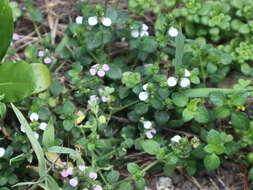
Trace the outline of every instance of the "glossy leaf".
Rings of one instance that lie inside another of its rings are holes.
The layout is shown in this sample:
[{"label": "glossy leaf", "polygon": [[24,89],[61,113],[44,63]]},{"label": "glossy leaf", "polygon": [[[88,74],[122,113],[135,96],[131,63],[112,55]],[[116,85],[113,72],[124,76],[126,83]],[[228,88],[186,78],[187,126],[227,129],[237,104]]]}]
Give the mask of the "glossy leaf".
[{"label": "glossy leaf", "polygon": [[33,74],[31,65],[28,64],[24,62],[19,62],[13,63],[9,62],[0,66],[0,94],[4,94],[5,96],[4,101],[11,102],[15,102],[20,100],[32,94],[32,93],[35,88],[35,84],[33,81],[34,76]]},{"label": "glossy leaf", "polygon": [[32,95],[33,93],[37,93],[42,91],[46,89],[50,86],[51,82],[51,78],[50,73],[48,69],[45,65],[39,64],[29,64],[25,62],[22,61],[14,63],[8,62],[1,65],[0,66],[0,94],[4,94],[4,101],[7,102],[15,102],[19,101],[28,96]]},{"label": "glossy leaf", "polygon": [[13,20],[12,11],[9,5],[9,1],[7,0],[1,0],[0,3],[0,41],[0,61],[1,61],[5,54],[9,46],[12,39],[13,30],[14,26]]},{"label": "glossy leaf", "polygon": [[34,75],[35,89],[33,92],[34,93],[38,93],[45,90],[50,87],[51,81],[51,75],[49,70],[47,66],[42,64],[37,63],[33,63],[32,65],[31,63],[33,73]]}]

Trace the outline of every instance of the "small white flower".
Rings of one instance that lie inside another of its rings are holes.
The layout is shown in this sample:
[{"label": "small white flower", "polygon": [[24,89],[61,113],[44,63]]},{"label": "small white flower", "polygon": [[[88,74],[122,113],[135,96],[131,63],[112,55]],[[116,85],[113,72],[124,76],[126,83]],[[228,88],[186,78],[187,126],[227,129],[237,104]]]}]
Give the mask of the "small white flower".
[{"label": "small white flower", "polygon": [[108,17],[103,17],[101,20],[103,25],[107,27],[111,26],[112,22],[110,18]]},{"label": "small white flower", "polygon": [[140,34],[141,37],[148,36],[149,36],[149,35],[148,31],[141,31]]},{"label": "small white flower", "polygon": [[145,129],[150,129],[152,126],[152,122],[150,121],[143,121],[143,125]]},{"label": "small white flower", "polygon": [[143,31],[147,31],[149,28],[146,24],[142,24],[142,29]]},{"label": "small white flower", "polygon": [[34,132],[35,138],[38,139],[39,139],[39,134],[36,132]]},{"label": "small white flower", "polygon": [[29,116],[31,117],[29,117],[32,122],[34,121],[38,121],[39,117],[40,116],[36,113],[34,112]]},{"label": "small white flower", "polygon": [[21,125],[20,128],[21,132],[25,133],[25,129],[23,125]]},{"label": "small white flower", "polygon": [[91,26],[95,26],[98,22],[98,20],[96,16],[91,16],[93,17],[89,17],[88,20],[88,24]]},{"label": "small white flower", "polygon": [[168,86],[172,87],[176,86],[177,82],[177,78],[173,77],[169,77],[167,81],[168,85]]},{"label": "small white flower", "polygon": [[191,75],[190,71],[187,69],[185,69],[184,72],[184,76],[186,77],[190,77]]},{"label": "small white flower", "polygon": [[148,87],[148,83],[147,83],[143,85],[143,90],[145,90],[146,91]]},{"label": "small white flower", "polygon": [[181,136],[177,135],[171,138],[171,140],[172,142],[179,143],[181,138]]},{"label": "small white flower", "polygon": [[39,130],[40,129],[44,131],[46,128],[48,124],[44,122],[41,122],[39,126]]},{"label": "small white flower", "polygon": [[183,88],[185,88],[189,86],[190,86],[190,80],[187,78],[182,78],[180,82],[180,86]]},{"label": "small white flower", "polygon": [[148,92],[142,92],[139,94],[139,98],[142,102],[143,101],[147,100],[149,96]]},{"label": "small white flower", "polygon": [[171,26],[168,32],[169,36],[174,37],[176,37],[178,34],[178,30],[176,28],[172,27]]},{"label": "small white flower", "polygon": [[83,22],[83,17],[81,16],[77,16],[75,20],[76,23],[78,24],[82,24]]},{"label": "small white flower", "polygon": [[132,30],[131,32],[131,36],[134,38],[138,38],[140,34],[138,30]]},{"label": "small white flower", "polygon": [[4,148],[0,148],[0,157],[3,157],[5,153],[5,149]]}]

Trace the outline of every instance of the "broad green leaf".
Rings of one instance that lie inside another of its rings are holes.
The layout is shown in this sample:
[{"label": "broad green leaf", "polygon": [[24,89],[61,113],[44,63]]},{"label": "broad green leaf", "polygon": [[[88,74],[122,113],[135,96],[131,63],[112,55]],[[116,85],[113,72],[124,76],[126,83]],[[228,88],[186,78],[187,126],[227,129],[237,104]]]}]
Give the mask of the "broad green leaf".
[{"label": "broad green leaf", "polygon": [[183,107],[186,106],[187,103],[189,99],[186,95],[188,95],[183,93],[177,92],[175,93],[173,93],[172,96],[172,100],[175,105],[179,107]]},{"label": "broad green leaf", "polygon": [[253,167],[251,167],[248,173],[248,179],[251,181],[253,181]]},{"label": "broad green leaf", "polygon": [[208,144],[218,144],[222,142],[222,140],[220,136],[220,133],[217,131],[213,129],[209,131],[207,135],[207,140]]},{"label": "broad green leaf", "polygon": [[142,146],[145,152],[147,152],[147,153],[152,155],[156,155],[160,149],[160,144],[153,140],[146,140],[142,142]]},{"label": "broad green leaf", "polygon": [[41,146],[40,145],[28,123],[22,114],[16,107],[14,104],[11,104],[12,107],[21,125],[24,127],[25,131],[26,134],[34,150],[38,160],[39,172],[40,177],[41,177],[45,176],[47,172],[46,163],[44,156],[44,154]]},{"label": "broad green leaf", "polygon": [[4,94],[5,96],[4,101],[11,102],[15,102],[20,100],[30,95],[31,95],[35,88],[34,76],[33,74],[31,65],[21,61],[22,62],[11,63],[9,62],[2,65],[0,65],[0,94]]},{"label": "broad green leaf", "polygon": [[9,46],[12,39],[13,30],[14,26],[13,20],[12,11],[9,5],[9,1],[7,0],[1,0],[0,3],[0,38],[0,61],[1,61],[5,54]]},{"label": "broad green leaf", "polygon": [[248,114],[246,114],[242,112],[233,112],[231,116],[231,120],[233,127],[234,127],[241,130],[247,130],[249,127],[250,121],[247,115]]},{"label": "broad green leaf", "polygon": [[43,134],[42,142],[44,146],[48,148],[53,146],[54,145],[55,137],[55,132],[54,127],[53,125],[54,121],[55,120],[51,119],[48,124]]},{"label": "broad green leaf", "polygon": [[216,169],[218,168],[220,164],[220,160],[218,156],[214,154],[210,154],[212,155],[206,155],[204,159],[204,164],[207,170],[211,171]]},{"label": "broad green leaf", "polygon": [[34,89],[33,93],[38,93],[47,89],[51,84],[51,75],[49,70],[47,66],[42,64],[37,63],[33,63],[32,65],[31,63],[33,73],[34,75],[34,79],[33,79],[35,83],[35,91]]},{"label": "broad green leaf", "polygon": [[216,92],[211,92],[209,95],[209,97],[212,103],[217,106],[222,106],[226,100],[226,99],[223,93],[219,91],[214,91]]},{"label": "broad green leaf", "polygon": [[194,114],[194,118],[197,122],[202,123],[207,123],[209,120],[209,113],[205,106],[204,105],[200,105],[197,110],[196,110]]}]

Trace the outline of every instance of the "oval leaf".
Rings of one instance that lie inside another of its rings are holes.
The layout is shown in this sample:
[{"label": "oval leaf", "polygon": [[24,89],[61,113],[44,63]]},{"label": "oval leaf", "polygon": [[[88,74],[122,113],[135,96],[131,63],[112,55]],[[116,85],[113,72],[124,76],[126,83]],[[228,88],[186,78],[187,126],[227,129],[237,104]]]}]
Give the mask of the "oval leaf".
[{"label": "oval leaf", "polygon": [[13,30],[14,26],[11,7],[10,9],[8,0],[1,0],[0,3],[0,37],[1,35],[0,42],[0,61],[1,61],[5,54],[9,46],[12,39]]}]

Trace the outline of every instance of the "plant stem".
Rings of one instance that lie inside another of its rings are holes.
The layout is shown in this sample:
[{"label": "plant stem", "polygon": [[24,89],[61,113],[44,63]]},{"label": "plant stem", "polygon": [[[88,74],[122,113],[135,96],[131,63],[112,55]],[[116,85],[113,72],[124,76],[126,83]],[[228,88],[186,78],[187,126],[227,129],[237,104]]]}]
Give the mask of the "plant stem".
[{"label": "plant stem", "polygon": [[158,163],[159,163],[159,160],[157,160],[153,162],[147,166],[142,170],[142,172],[146,172],[147,171]]}]

